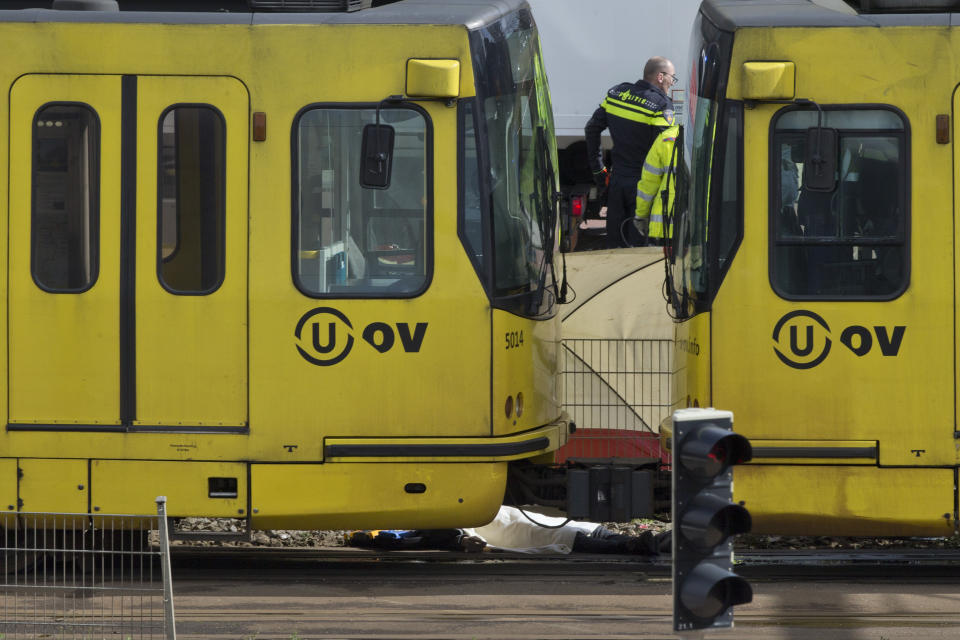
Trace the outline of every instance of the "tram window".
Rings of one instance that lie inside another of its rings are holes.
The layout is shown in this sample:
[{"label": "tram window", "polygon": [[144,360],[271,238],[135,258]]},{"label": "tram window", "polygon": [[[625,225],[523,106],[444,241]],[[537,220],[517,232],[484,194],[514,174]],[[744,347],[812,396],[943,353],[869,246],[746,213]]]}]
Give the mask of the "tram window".
[{"label": "tram window", "polygon": [[418,294],[427,286],[429,250],[428,214],[431,196],[428,128],[425,116],[414,108],[380,108],[379,121],[394,128],[395,140],[391,183],[387,189],[364,188],[359,181],[363,127],[377,122],[377,108],[310,108],[301,113],[295,124],[296,190],[294,221],[294,279],[302,293],[318,297],[410,297]]},{"label": "tram window", "polygon": [[177,106],[167,110],[160,119],[159,209],[158,272],[160,281],[167,290],[179,294],[206,294],[216,290],[223,281],[225,260],[225,123],[220,113],[210,106]]},{"label": "tram window", "polygon": [[462,132],[461,186],[462,202],[460,227],[462,240],[479,273],[485,273],[484,246],[484,219],[482,206],[477,135],[474,118],[474,106],[472,101],[464,101],[461,108]]},{"label": "tram window", "polygon": [[742,104],[730,100],[727,104],[726,125],[723,135],[723,173],[720,196],[717,261],[721,274],[725,273],[729,266],[742,236],[742,149]]},{"label": "tram window", "polygon": [[98,276],[99,200],[99,122],[95,113],[88,106],[75,104],[47,105],[37,112],[33,125],[33,187],[31,233],[31,267],[33,277],[38,286],[48,291],[62,293],[85,291],[93,285]]},{"label": "tram window", "polygon": [[907,129],[904,121],[895,111],[878,109],[824,110],[822,126],[837,129],[839,136],[836,188],[828,192],[807,190],[802,183],[807,129],[817,126],[818,115],[815,110],[789,110],[774,121],[771,165],[771,226],[772,232],[771,281],[777,293],[788,298],[815,299],[891,299],[906,289],[908,276],[907,264]]}]

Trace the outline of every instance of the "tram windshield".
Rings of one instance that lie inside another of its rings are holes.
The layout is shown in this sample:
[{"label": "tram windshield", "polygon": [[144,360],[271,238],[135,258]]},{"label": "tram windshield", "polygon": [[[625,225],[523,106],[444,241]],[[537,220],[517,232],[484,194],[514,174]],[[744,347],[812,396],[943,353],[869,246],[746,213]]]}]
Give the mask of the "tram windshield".
[{"label": "tram windshield", "polygon": [[485,167],[481,168],[484,198],[489,205],[489,219],[492,226],[492,256],[484,262],[490,275],[490,286],[495,306],[526,317],[548,317],[556,313],[557,300],[554,262],[557,245],[556,225],[557,161],[552,110],[537,30],[529,11],[522,10],[471,33],[477,93],[478,127],[485,152]]},{"label": "tram windshield", "polygon": [[737,224],[730,224],[728,219],[735,214],[740,202],[738,169],[735,155],[729,152],[738,143],[737,116],[723,100],[732,42],[732,35],[718,30],[700,14],[695,21],[691,41],[690,100],[684,130],[682,152],[678,156],[677,189],[678,196],[673,214],[673,244],[668,286],[671,307],[678,318],[687,318],[707,308],[711,294],[737,242]]}]

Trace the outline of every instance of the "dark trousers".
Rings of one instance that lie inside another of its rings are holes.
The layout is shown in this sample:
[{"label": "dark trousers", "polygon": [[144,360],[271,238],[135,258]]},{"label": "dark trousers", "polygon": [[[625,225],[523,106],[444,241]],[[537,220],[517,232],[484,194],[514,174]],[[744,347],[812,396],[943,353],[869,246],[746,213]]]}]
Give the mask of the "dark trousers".
[{"label": "dark trousers", "polygon": [[605,248],[611,248],[641,246],[642,238],[631,222],[625,222],[635,217],[638,176],[620,176],[614,172],[611,176],[608,188],[607,197],[606,237]]},{"label": "dark trousers", "polygon": [[656,536],[650,531],[644,531],[637,537],[614,532],[600,525],[590,535],[578,530],[571,550],[575,552],[594,553],[637,554],[654,555],[658,553]]}]

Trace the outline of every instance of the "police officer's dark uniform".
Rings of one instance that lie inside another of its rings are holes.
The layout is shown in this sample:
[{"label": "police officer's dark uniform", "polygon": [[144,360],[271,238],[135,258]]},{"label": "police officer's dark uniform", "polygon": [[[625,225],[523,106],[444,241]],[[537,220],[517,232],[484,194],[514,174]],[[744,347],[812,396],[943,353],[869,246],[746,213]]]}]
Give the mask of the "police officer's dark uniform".
[{"label": "police officer's dark uniform", "polygon": [[598,186],[606,182],[606,169],[603,163],[600,141],[602,130],[609,129],[613,142],[612,159],[607,198],[606,243],[607,248],[629,246],[623,239],[624,234],[635,245],[639,239],[629,223],[621,234],[624,220],[634,217],[637,184],[641,176],[644,162],[649,149],[662,131],[673,124],[674,117],[672,100],[658,87],[643,79],[634,83],[621,83],[609,90],[602,104],[598,107],[585,127],[588,160]]}]

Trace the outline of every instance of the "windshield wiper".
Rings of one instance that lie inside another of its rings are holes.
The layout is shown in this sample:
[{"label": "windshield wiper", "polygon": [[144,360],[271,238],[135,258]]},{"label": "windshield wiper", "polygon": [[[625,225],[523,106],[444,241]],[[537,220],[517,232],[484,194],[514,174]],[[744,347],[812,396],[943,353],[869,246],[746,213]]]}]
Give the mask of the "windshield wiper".
[{"label": "windshield wiper", "polygon": [[538,128],[535,142],[536,154],[534,158],[535,182],[534,192],[530,196],[534,211],[538,211],[538,201],[541,206],[549,199],[550,205],[543,208],[542,214],[537,217],[543,249],[543,254],[538,270],[538,286],[531,299],[531,307],[527,312],[533,316],[548,316],[553,309],[558,299],[557,284],[557,274],[553,272],[553,299],[542,314],[538,313],[543,302],[548,272],[554,270],[553,256],[554,246],[554,233],[556,229],[558,194],[546,183],[553,174],[553,169],[545,136],[541,128]]}]

